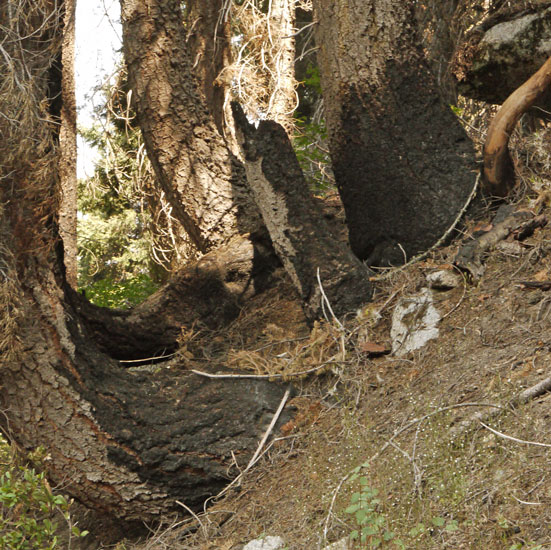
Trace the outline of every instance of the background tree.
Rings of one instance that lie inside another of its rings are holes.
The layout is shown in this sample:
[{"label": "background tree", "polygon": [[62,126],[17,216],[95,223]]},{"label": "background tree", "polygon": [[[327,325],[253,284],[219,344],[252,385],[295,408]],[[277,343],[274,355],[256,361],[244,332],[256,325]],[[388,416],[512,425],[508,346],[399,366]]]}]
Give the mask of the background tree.
[{"label": "background tree", "polygon": [[333,169],[346,214],[351,246],[356,255],[372,265],[399,264],[435,243],[451,225],[472,191],[475,179],[474,150],[459,122],[441,97],[422,50],[414,15],[414,2],[384,0],[350,3],[346,6],[323,0],[319,0],[313,4],[318,23],[316,39]]}]

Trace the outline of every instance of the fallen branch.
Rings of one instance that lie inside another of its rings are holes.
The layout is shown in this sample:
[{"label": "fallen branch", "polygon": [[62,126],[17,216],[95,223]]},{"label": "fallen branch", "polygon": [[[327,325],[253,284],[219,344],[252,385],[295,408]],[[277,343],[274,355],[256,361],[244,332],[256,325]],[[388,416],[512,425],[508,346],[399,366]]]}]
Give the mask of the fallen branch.
[{"label": "fallen branch", "polygon": [[551,444],[548,444],[530,441],[524,440],[505,434],[494,429],[487,425],[481,421],[479,422],[482,426],[491,432],[499,437],[516,442],[529,445],[536,446],[551,448]]},{"label": "fallen branch", "polygon": [[454,265],[471,275],[473,282],[479,281],[485,271],[485,267],[482,261],[482,257],[484,253],[490,250],[500,241],[506,238],[514,231],[518,231],[518,238],[524,238],[530,234],[538,227],[544,227],[547,223],[547,219],[543,216],[534,217],[534,214],[528,211],[521,210],[514,212],[502,221],[496,224],[488,231],[476,238],[464,244],[459,250],[454,260]]}]

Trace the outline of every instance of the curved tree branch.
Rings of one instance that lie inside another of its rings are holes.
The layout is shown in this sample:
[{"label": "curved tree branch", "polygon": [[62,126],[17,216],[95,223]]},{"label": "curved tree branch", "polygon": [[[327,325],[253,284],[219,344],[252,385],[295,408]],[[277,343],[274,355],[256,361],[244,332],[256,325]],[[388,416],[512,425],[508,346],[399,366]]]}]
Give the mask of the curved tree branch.
[{"label": "curved tree branch", "polygon": [[514,185],[514,167],[508,149],[508,145],[511,134],[519,119],[547,90],[551,83],[551,58],[549,58],[537,72],[507,98],[493,120],[488,131],[483,153],[484,165],[483,171],[484,179],[484,188],[487,193],[494,196],[502,197],[507,195]]}]

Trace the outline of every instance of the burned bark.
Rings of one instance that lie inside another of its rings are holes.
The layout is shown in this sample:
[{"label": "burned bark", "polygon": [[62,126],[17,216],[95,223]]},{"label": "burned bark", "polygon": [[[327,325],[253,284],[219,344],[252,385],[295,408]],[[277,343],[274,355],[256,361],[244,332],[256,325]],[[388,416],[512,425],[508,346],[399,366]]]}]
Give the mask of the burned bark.
[{"label": "burned bark", "polygon": [[351,2],[347,8],[328,0],[314,2],[318,24],[316,38],[333,168],[346,213],[351,247],[357,256],[372,265],[400,264],[434,244],[451,225],[469,197],[475,180],[474,148],[449,107],[440,97],[436,83],[420,48],[414,21],[414,3],[400,0],[378,0]]},{"label": "burned bark", "polygon": [[311,321],[321,317],[324,305],[322,291],[338,316],[349,312],[367,302],[371,298],[370,272],[351,252],[344,244],[334,237],[324,220],[320,209],[311,196],[287,134],[282,126],[272,121],[261,121],[257,130],[249,123],[239,105],[234,103],[233,108],[238,140],[242,149],[248,180],[277,253],[303,301],[306,315]]},{"label": "burned bark", "polygon": [[[142,306],[141,317],[149,307],[150,337],[140,316],[113,314],[113,325],[119,334],[98,336],[100,323],[109,330],[107,311],[95,319],[81,299],[67,284],[57,224],[59,185],[55,126],[48,123],[54,98],[49,92],[59,87],[59,81],[52,82],[51,61],[60,53],[58,5],[47,0],[33,1],[19,9],[4,49],[12,65],[1,64],[0,91],[6,116],[0,118],[0,154],[0,304],[0,427],[24,451],[42,445],[49,451],[46,466],[52,482],[100,515],[117,517],[123,522],[160,520],[178,508],[176,499],[195,509],[201,506],[205,498],[216,493],[238,472],[233,468],[246,465],[287,388],[264,381],[210,380],[189,372],[184,361],[160,364],[153,372],[124,368],[117,359],[129,352],[142,357],[157,336],[172,344],[177,336],[177,325],[187,313],[185,308],[178,309],[178,296],[199,286],[212,300],[190,315],[213,320],[221,308],[229,319],[236,314],[239,299],[261,283],[263,273],[257,263],[260,248],[243,239],[233,243],[223,261],[207,256],[168,290]],[[19,92],[5,94],[10,88]]]},{"label": "burned bark", "polygon": [[484,168],[484,185],[486,193],[493,196],[502,197],[506,196],[513,187],[515,182],[514,166],[508,150],[509,139],[516,125],[522,115],[541,98],[551,90],[551,58],[549,58],[538,71],[508,97],[492,121],[488,130],[483,152]]},{"label": "burned bark", "polygon": [[199,508],[206,498],[216,494],[236,473],[233,456],[242,467],[253,453],[285,390],[282,386],[254,380],[209,380],[187,372],[185,365],[176,363],[159,367],[156,372],[130,371],[96,349],[85,325],[78,320],[78,313],[67,306],[55,278],[36,265],[25,273],[26,280],[34,282],[34,287],[25,291],[20,302],[24,316],[19,328],[19,337],[25,342],[26,350],[14,360],[3,361],[0,371],[2,420],[6,434],[26,450],[44,444],[49,451],[48,473],[52,482],[64,485],[64,490],[100,515],[111,515],[125,521],[154,521],[177,509],[176,499],[193,508]]}]

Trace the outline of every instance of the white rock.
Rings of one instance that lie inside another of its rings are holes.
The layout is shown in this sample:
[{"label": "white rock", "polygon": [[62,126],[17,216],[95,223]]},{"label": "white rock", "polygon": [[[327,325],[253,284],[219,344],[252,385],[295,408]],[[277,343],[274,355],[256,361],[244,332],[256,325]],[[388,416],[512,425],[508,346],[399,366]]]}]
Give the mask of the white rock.
[{"label": "white rock", "polygon": [[352,545],[352,541],[347,537],[342,539],[341,539],[323,548],[325,549],[322,550],[350,550],[353,548]]},{"label": "white rock", "polygon": [[246,544],[243,548],[243,550],[278,550],[283,548],[285,544],[284,540],[278,536],[267,536],[261,539],[256,539]]},{"label": "white rock", "polygon": [[438,324],[441,318],[433,303],[433,298],[431,290],[425,288],[419,294],[401,299],[397,304],[393,312],[391,332],[392,344],[392,352],[398,356],[402,356],[425,345],[429,341],[437,337],[439,333]]}]

